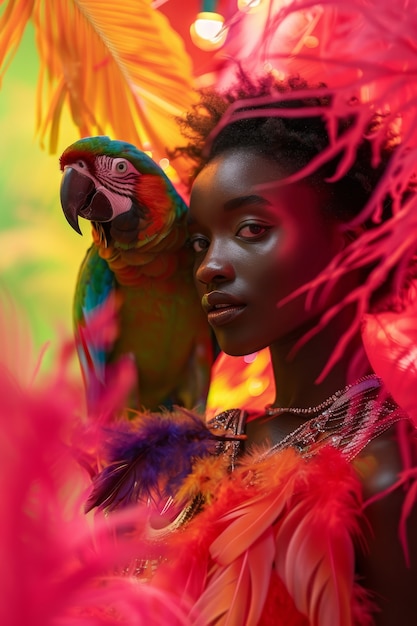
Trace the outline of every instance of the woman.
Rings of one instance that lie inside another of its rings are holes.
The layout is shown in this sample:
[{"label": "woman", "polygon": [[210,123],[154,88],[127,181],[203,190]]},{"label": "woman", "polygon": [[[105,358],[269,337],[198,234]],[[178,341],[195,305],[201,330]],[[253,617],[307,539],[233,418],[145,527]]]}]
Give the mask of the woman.
[{"label": "woman", "polygon": [[[351,229],[347,223],[360,213],[390,161],[392,137],[388,135],[379,167],[371,167],[372,135],[379,127],[376,119],[369,127],[369,137],[360,142],[354,164],[337,180],[332,179],[344,155],[339,151],[317,165],[311,163],[330,146],[326,117],[332,100],[315,87],[311,97],[294,97],[308,86],[296,78],[280,84],[269,77],[254,84],[246,76],[239,87],[223,95],[207,92],[183,125],[193,142],[178,151],[194,158],[198,165],[190,197],[190,243],[195,253],[194,275],[201,302],[222,350],[231,355],[245,355],[269,346],[277,392],[274,402],[260,415],[247,415],[242,409],[227,411],[210,422],[206,449],[194,447],[202,438],[192,417],[183,416],[184,455],[191,460],[189,469],[170,438],[152,438],[154,447],[159,445],[160,474],[151,487],[134,487],[134,500],[146,492],[160,507],[149,523],[152,551],[146,565],[166,559],[153,576],[153,584],[166,586],[189,604],[192,624],[273,624],[298,625],[375,624],[382,626],[416,623],[415,582],[417,578],[417,510],[408,511],[406,546],[398,538],[406,493],[396,485],[406,457],[413,468],[416,464],[416,436],[404,413],[386,393],[382,382],[372,371],[363,346],[354,306],[346,299],[374,267],[351,268],[329,286],[316,290],[308,302],[303,286],[308,285],[365,230],[373,226],[369,220]],[[101,481],[89,501],[92,506],[118,502]],[[373,307],[387,306],[393,296],[389,280],[373,294]],[[355,103],[349,116],[338,120],[337,137],[342,137],[355,126]],[[348,338],[341,358],[322,376],[342,337]],[[147,442],[151,432],[149,424],[133,428],[136,441]],[[239,120],[217,126],[232,103]],[[121,453],[117,445],[111,456],[113,472]],[[389,199],[384,200],[384,219],[392,215]],[[135,574],[145,575],[142,565]]]}]

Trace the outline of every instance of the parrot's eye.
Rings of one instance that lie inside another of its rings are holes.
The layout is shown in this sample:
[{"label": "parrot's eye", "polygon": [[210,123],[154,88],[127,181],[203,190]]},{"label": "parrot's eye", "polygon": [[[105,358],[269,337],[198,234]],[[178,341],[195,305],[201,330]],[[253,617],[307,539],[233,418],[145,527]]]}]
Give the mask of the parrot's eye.
[{"label": "parrot's eye", "polygon": [[86,163],[82,160],[78,160],[77,162],[77,166],[82,169],[85,169],[86,167]]},{"label": "parrot's eye", "polygon": [[127,161],[124,159],[116,159],[113,166],[116,173],[121,174],[125,173],[127,171],[128,167]]}]

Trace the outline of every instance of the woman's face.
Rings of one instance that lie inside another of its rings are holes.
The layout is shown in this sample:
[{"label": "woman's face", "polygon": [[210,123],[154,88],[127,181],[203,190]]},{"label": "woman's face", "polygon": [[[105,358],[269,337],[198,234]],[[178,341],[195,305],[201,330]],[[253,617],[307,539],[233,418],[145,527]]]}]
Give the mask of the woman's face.
[{"label": "woman's face", "polygon": [[303,181],[288,185],[275,184],[284,178],[284,172],[278,163],[263,157],[250,150],[238,148],[228,151],[212,160],[198,176],[193,186],[190,203],[190,233],[195,256],[194,275],[197,289],[221,348],[230,355],[248,354],[278,342],[285,342],[302,327],[304,333],[309,321],[313,322],[324,309],[327,303],[305,310],[305,296],[300,296],[281,307],[276,307],[278,302],[318,274],[344,245],[340,225],[323,212],[324,196]]}]

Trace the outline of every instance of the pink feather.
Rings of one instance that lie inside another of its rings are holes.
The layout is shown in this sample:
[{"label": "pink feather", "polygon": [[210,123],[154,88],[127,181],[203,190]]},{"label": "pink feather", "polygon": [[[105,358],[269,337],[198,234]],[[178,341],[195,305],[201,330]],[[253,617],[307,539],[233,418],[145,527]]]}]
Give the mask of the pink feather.
[{"label": "pink feather", "polygon": [[28,370],[30,359],[19,347],[30,333],[20,336],[21,324],[7,316],[7,324],[0,327],[0,345],[6,340],[18,348],[16,355],[4,350],[0,356],[0,440],[2,512],[0,519],[0,577],[2,592],[0,596],[0,623],[9,626],[97,626],[112,624],[137,625],[155,623],[188,624],[185,614],[168,591],[132,583],[132,579],[117,573],[136,555],[141,553],[141,544],[122,530],[141,519],[143,512],[134,510],[107,520],[97,520],[94,525],[81,511],[89,478],[74,457],[71,441],[76,428],[83,416],[83,391],[78,381],[73,380],[69,372],[70,356],[75,357],[72,342],[63,345],[56,358],[52,372],[41,372],[33,383],[27,383],[27,372],[19,378],[19,363]]},{"label": "pink feather", "polygon": [[389,392],[402,409],[406,412],[417,426],[416,384],[417,378],[417,301],[410,303],[406,309],[398,313],[394,312],[386,312],[367,317],[363,329],[363,340],[369,359],[374,370],[383,380]]}]

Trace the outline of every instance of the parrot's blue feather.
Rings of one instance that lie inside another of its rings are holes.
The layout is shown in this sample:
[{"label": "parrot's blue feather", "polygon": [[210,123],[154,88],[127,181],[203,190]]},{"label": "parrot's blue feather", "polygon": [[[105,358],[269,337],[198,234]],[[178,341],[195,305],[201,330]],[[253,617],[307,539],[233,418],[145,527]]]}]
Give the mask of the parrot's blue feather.
[{"label": "parrot's blue feather", "polygon": [[[114,276],[105,260],[100,257],[97,247],[93,245],[88,251],[80,269],[75,297],[74,318],[77,341],[78,354],[82,371],[86,384],[88,405],[92,406],[95,398],[99,397],[98,389],[105,385],[106,379],[105,373],[109,350],[108,341],[104,340],[97,331],[95,320],[98,308],[109,302],[109,296],[114,293],[116,286]],[[88,330],[94,325],[94,330]]]}]

